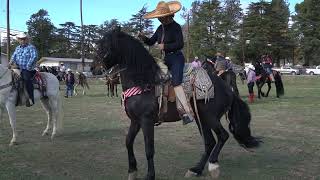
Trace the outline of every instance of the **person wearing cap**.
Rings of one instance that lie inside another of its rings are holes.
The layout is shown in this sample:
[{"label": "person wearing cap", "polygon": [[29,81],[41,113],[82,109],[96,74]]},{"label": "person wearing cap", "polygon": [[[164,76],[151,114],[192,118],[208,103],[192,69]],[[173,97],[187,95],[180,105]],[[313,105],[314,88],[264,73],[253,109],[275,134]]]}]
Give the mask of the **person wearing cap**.
[{"label": "person wearing cap", "polygon": [[216,55],[215,68],[217,72],[218,77],[219,76],[226,71],[227,67],[227,62],[224,56],[221,52],[217,52]]},{"label": "person wearing cap", "polygon": [[69,96],[73,96],[73,95],[75,80],[74,74],[73,74],[71,69],[69,68],[68,67],[67,72],[65,75],[66,91],[65,97],[68,98]]},{"label": "person wearing cap", "polygon": [[174,20],[174,14],[180,10],[182,6],[179,1],[172,1],[168,2],[160,1],[157,6],[156,9],[144,15],[144,19],[149,19],[158,18],[161,24],[151,38],[146,37],[143,33],[139,33],[138,37],[147,45],[151,46],[157,43],[157,46],[161,51],[164,56],[164,60],[172,76],[172,84],[174,88],[174,91],[178,100],[181,104],[184,110],[180,112],[184,124],[188,124],[194,120],[192,109],[189,107],[187,99],[184,91],[181,85],[183,77],[183,72],[185,61],[184,55],[181,51],[184,45],[182,30],[181,26]]},{"label": "person wearing cap", "polygon": [[26,106],[32,106],[34,103],[34,97],[33,90],[34,92],[33,84],[32,80],[36,71],[35,72],[36,63],[38,56],[36,48],[31,44],[30,44],[28,35],[25,33],[21,33],[17,35],[17,41],[18,39],[20,45],[16,47],[16,48],[11,58],[10,65],[15,64],[20,68],[21,72],[22,79],[23,79],[26,90],[29,97],[27,97]]},{"label": "person wearing cap", "polygon": [[255,81],[256,81],[256,77],[255,68],[251,63],[248,67],[247,80],[247,84],[249,93],[248,100],[249,103],[253,103],[254,101],[254,93],[253,89]]}]

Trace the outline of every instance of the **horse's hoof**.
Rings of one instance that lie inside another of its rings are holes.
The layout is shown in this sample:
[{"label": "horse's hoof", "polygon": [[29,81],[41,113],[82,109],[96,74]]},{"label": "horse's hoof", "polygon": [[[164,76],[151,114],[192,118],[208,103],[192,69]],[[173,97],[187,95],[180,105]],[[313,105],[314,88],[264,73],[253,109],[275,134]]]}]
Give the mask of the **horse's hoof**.
[{"label": "horse's hoof", "polygon": [[50,134],[46,131],[42,133],[42,136],[46,136]]},{"label": "horse's hoof", "polygon": [[135,171],[128,174],[128,180],[136,180],[137,175],[137,171]]},{"label": "horse's hoof", "polygon": [[11,142],[10,142],[9,146],[11,147],[12,146],[17,145],[19,144],[15,141]]},{"label": "horse's hoof", "polygon": [[188,170],[185,175],[184,177],[186,178],[197,177],[200,175],[190,170]]},{"label": "horse's hoof", "polygon": [[55,138],[56,134],[52,134],[51,136],[51,140],[53,140]]},{"label": "horse's hoof", "polygon": [[213,179],[217,179],[219,177],[220,173],[219,165],[216,163],[209,163],[209,168],[208,166],[209,172],[210,174]]}]

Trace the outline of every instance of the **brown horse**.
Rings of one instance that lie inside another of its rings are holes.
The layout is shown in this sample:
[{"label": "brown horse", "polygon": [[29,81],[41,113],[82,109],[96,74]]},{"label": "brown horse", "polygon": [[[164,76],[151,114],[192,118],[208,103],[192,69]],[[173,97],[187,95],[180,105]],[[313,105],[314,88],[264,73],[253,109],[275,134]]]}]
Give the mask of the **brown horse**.
[{"label": "brown horse", "polygon": [[108,98],[109,97],[111,93],[111,97],[115,97],[114,96],[118,97],[117,86],[119,83],[120,85],[120,78],[119,74],[114,74],[110,76],[106,76],[106,79],[107,93]]},{"label": "brown horse", "polygon": [[76,96],[78,94],[77,91],[77,87],[80,85],[82,88],[82,94],[85,95],[86,93],[85,89],[86,91],[86,89],[90,89],[90,88],[87,81],[87,77],[81,72],[77,72],[76,74],[78,75],[77,78],[76,84],[74,88],[74,95]]}]

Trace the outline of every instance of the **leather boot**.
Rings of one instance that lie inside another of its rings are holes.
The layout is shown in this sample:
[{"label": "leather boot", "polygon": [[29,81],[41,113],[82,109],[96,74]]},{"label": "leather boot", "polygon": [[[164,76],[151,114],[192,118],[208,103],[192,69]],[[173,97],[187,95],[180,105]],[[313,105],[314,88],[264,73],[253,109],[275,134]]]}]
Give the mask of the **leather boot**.
[{"label": "leather boot", "polygon": [[174,90],[177,98],[181,104],[183,108],[185,113],[182,115],[183,125],[190,123],[193,121],[194,121],[194,117],[192,116],[192,112],[188,104],[188,102],[184,91],[181,85],[174,87]]}]

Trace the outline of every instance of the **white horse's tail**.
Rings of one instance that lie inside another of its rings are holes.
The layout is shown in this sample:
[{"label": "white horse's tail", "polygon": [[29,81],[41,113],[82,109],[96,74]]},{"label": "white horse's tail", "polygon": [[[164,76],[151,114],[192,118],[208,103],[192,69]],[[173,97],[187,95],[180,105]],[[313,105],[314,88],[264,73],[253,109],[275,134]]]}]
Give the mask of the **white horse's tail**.
[{"label": "white horse's tail", "polygon": [[57,96],[57,104],[58,108],[57,123],[57,129],[58,131],[62,131],[63,130],[64,118],[63,104],[60,92],[59,92]]}]

